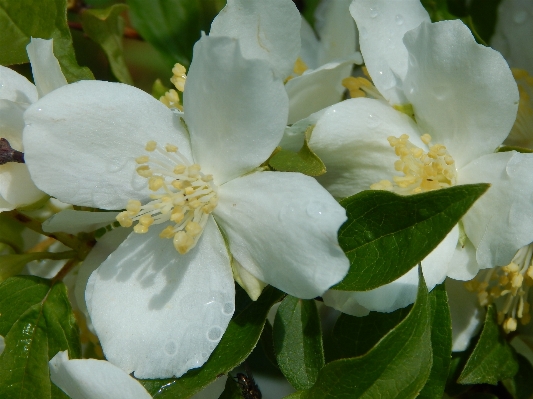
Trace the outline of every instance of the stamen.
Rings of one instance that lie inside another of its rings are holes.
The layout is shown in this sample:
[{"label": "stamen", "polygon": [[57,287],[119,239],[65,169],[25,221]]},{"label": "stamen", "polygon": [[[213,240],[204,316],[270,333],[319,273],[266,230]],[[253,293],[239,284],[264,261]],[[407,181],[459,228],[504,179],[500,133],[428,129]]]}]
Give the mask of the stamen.
[{"label": "stamen", "polygon": [[136,157],[137,163],[143,164],[136,169],[139,175],[148,179],[148,188],[155,193],[151,195],[152,200],[143,206],[139,200],[129,200],[125,210],[118,215],[116,219],[124,227],[130,227],[136,222],[133,228],[134,232],[141,234],[147,233],[151,226],[167,222],[170,224],[160,232],[159,237],[167,239],[173,239],[174,246],[178,252],[182,254],[186,253],[195,246],[208,220],[208,216],[215,208],[218,202],[217,188],[213,181],[212,175],[204,175],[199,164],[190,164],[174,144],[166,144],[163,150],[155,141],[149,141],[145,148],[154,155]]},{"label": "stamen", "polygon": [[[440,144],[436,144],[430,147],[427,153],[422,149],[416,146],[409,141],[409,135],[403,134],[399,138],[392,136],[387,138],[391,147],[394,147],[395,153],[400,159],[394,163],[395,170],[403,173],[403,176],[393,176],[393,181],[383,180],[370,186],[370,189],[392,191],[402,194],[412,194],[430,191],[452,186],[455,182],[457,175],[454,161],[444,145]],[[428,145],[431,143],[431,137],[428,133],[421,136],[421,140]]]},{"label": "stamen", "polygon": [[[515,256],[509,265],[501,267],[497,267],[484,272],[480,272],[476,278],[465,283],[465,288],[472,292],[477,292],[479,302],[482,307],[495,302],[498,309],[498,322],[502,327],[506,333],[515,331],[518,325],[518,319],[524,326],[531,321],[530,308],[528,301],[528,295],[530,287],[533,286],[533,243],[520,249]],[[477,281],[483,277],[483,282]]]},{"label": "stamen", "polygon": [[174,76],[170,79],[178,91],[183,92],[186,80],[186,68],[182,65],[178,63],[176,63],[172,69],[173,75]]},{"label": "stamen", "polygon": [[295,74],[299,76],[303,74],[308,68],[305,62],[299,57],[298,57],[295,63],[293,71]]},{"label": "stamen", "polygon": [[383,99],[383,97],[372,83],[371,81],[365,78],[361,77],[351,77],[351,76],[342,80],[342,84],[349,92],[351,98],[355,98],[368,96],[372,98],[379,99]]}]

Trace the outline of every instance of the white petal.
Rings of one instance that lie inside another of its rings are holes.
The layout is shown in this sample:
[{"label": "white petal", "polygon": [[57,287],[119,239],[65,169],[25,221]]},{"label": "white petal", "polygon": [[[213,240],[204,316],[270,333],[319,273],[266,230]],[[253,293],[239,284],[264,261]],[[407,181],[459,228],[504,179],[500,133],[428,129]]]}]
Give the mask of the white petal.
[{"label": "white petal", "polygon": [[359,53],[353,53],[352,55],[340,60],[334,61],[324,65],[317,69],[311,71],[307,71],[303,75],[295,77],[288,82],[285,87],[289,97],[289,116],[288,123],[292,124],[299,120],[304,118],[317,111],[341,101],[345,89],[342,85],[342,80],[350,75],[352,67],[354,62],[360,64],[362,60]]},{"label": "white petal", "polygon": [[402,81],[407,71],[408,65],[408,54],[402,40],[405,33],[425,21],[430,22],[428,14],[418,0],[391,1],[387,0],[355,0],[350,7],[350,11],[357,24],[361,51],[370,75],[375,85],[384,97],[392,103],[397,104],[406,103],[402,88]]},{"label": "white petal", "polygon": [[163,378],[181,375],[191,368],[200,367],[207,359],[224,333],[234,311],[234,285],[228,253],[223,238],[211,217],[196,247],[184,255],[177,254],[170,240],[158,238],[163,226],[154,226],[144,235],[133,233],[102,264],[91,276],[87,285],[86,297],[89,313],[107,359],[129,373],[133,371],[138,378]]},{"label": "white petal", "polygon": [[0,336],[0,355],[1,355],[5,348],[5,341],[3,336]]},{"label": "white petal", "polygon": [[459,241],[457,244],[456,249],[449,267],[447,275],[452,279],[464,281],[470,280],[476,276],[480,268],[476,259],[476,250],[471,241],[467,237],[464,246]]},{"label": "white petal", "polygon": [[67,85],[67,81],[62,72],[58,61],[54,55],[53,50],[53,39],[47,40],[36,38],[32,38],[26,49],[31,63],[33,76],[36,87],[40,98],[52,91],[60,87]]},{"label": "white petal", "polygon": [[[331,302],[328,305],[346,313],[354,312],[354,302],[371,311],[387,312],[391,312],[407,306],[415,301],[417,295],[418,285],[418,267],[413,267],[411,270],[396,280],[390,283],[369,291],[360,292],[354,291],[346,291],[352,294],[351,300],[338,295],[335,303]],[[422,268],[427,287],[430,291],[438,284],[442,283],[446,277],[447,271],[454,252],[458,237],[458,228],[454,227],[441,243],[422,261]],[[344,298],[345,304],[339,299]]]},{"label": "white petal", "polygon": [[284,135],[279,145],[281,148],[295,152],[298,152],[302,147],[304,143],[305,137],[306,132],[308,128],[315,125],[327,109],[323,109],[310,115],[306,118],[299,121],[290,126],[287,126],[285,130]]},{"label": "white petal", "polygon": [[132,229],[124,228],[117,228],[105,234],[99,239],[94,247],[89,253],[81,265],[78,272],[75,284],[74,291],[77,305],[80,310],[85,316],[88,328],[94,333],[94,330],[87,308],[85,297],[86,286],[91,274],[104,262],[111,253],[115,251],[118,247],[127,237],[131,232]]},{"label": "white petal", "polygon": [[219,203],[214,212],[215,217],[228,239],[231,252],[235,259],[255,277],[299,298],[314,298],[342,279],[348,270],[348,260],[338,245],[337,232],[342,223],[346,220],[345,211],[313,178],[295,173],[273,172],[258,172],[230,181],[219,188]]},{"label": "white petal", "polygon": [[76,234],[80,232],[90,232],[106,226],[116,221],[117,212],[97,212],[79,211],[68,209],[59,212],[43,222],[42,227],[45,232],[57,232],[59,231],[71,234]]},{"label": "white petal", "polygon": [[51,380],[56,385],[72,399],[149,399],[152,397],[139,382],[120,369],[108,361],[92,359],[75,359],[69,360],[67,350],[56,354],[49,362]]},{"label": "white petal", "polygon": [[442,143],[446,146],[460,168],[479,156],[493,152],[507,136],[515,120],[518,103],[518,90],[511,72],[501,54],[492,49],[476,43],[469,29],[459,20],[425,24],[405,34],[404,42],[409,54],[409,66],[404,85],[404,89],[409,102],[413,105],[417,121],[423,131],[431,135],[434,143]]},{"label": "white petal", "polygon": [[325,164],[327,173],[318,177],[318,181],[335,197],[347,197],[363,190],[369,189],[372,184],[384,180],[391,180],[393,176],[398,173],[394,171],[394,163],[398,158],[387,140],[388,136],[399,136],[404,133],[410,135],[410,141],[422,148],[426,148],[420,139],[416,124],[406,115],[395,110],[387,104],[377,100],[362,98],[358,98],[344,101],[327,109],[316,125],[312,133],[309,146]]},{"label": "white petal", "polygon": [[236,259],[232,259],[232,265],[233,276],[235,280],[246,292],[253,301],[257,300],[260,295],[267,284],[264,282],[258,279],[246,270]]},{"label": "white petal", "polygon": [[327,63],[336,59],[343,58],[353,53],[356,49],[356,27],[354,21],[349,12],[349,7],[352,0],[324,0],[319,3],[315,12],[315,27],[320,40],[320,45],[318,59],[318,66]]},{"label": "white petal", "polygon": [[222,375],[224,376],[219,377],[214,381],[208,385],[199,392],[192,396],[190,399],[214,399],[219,398],[223,391],[224,391],[226,382],[228,377],[227,375]]},{"label": "white petal", "polygon": [[14,150],[23,152],[22,139],[22,134],[24,126],[23,114],[29,104],[23,103],[19,103],[8,100],[0,100],[0,127],[1,137],[6,139]]},{"label": "white petal", "polygon": [[331,289],[324,293],[322,297],[326,305],[350,315],[360,317],[368,315],[370,311],[361,305],[357,302],[357,298],[352,291],[343,291]]},{"label": "white petal", "polygon": [[301,21],[301,28],[300,32],[301,40],[301,47],[299,56],[301,60],[305,63],[308,68],[312,69],[316,69],[321,65],[318,60],[320,43],[315,32],[306,20],[302,16]]},{"label": "white petal", "polygon": [[250,59],[262,59],[268,62],[279,78],[284,79],[292,72],[300,47],[300,15],[292,0],[263,0],[259,1],[241,0],[228,0],[225,7],[212,22],[210,36],[224,36],[239,39],[244,57]]},{"label": "white petal", "polygon": [[37,88],[23,76],[14,71],[9,68],[0,65],[0,99],[4,99],[15,102],[27,104],[34,103],[38,98]]},{"label": "white petal", "polygon": [[37,188],[33,182],[29,173],[26,164],[10,162],[0,166],[0,196],[15,207],[19,207],[32,204],[45,196],[45,194]]},{"label": "white petal", "polygon": [[481,268],[487,268],[506,265],[511,261],[517,250],[533,241],[533,181],[530,174],[533,169],[533,154],[521,154],[513,151],[486,155],[472,162],[458,171],[458,184],[463,184],[483,182],[492,184],[490,188],[472,207],[463,218],[464,227],[467,235],[477,249],[476,258]]},{"label": "white petal", "polygon": [[468,291],[464,286],[463,281],[457,281],[450,279],[446,279],[446,288],[450,310],[452,325],[452,351],[456,352],[465,350],[468,346],[472,337],[478,333],[483,323],[485,312],[478,304],[477,295]]},{"label": "white petal", "polygon": [[529,0],[502,0],[498,7],[498,15],[494,34],[491,39],[491,46],[502,54],[508,62],[511,67],[519,68],[527,70],[533,76],[533,52],[531,46],[531,37],[533,37],[533,3]]},{"label": "white petal", "polygon": [[201,165],[203,171],[214,175],[216,184],[220,184],[248,172],[258,166],[269,157],[281,139],[287,121],[288,105],[287,95],[281,81],[274,78],[271,70],[264,61],[244,59],[241,54],[238,41],[224,37],[209,38],[205,36],[195,44],[193,61],[187,79],[184,101],[185,118],[189,128],[195,161]]},{"label": "white petal", "polygon": [[135,158],[147,154],[144,148],[148,140],[153,140],[164,146],[167,142],[176,145],[186,158],[191,159],[190,147],[185,131],[178,117],[164,105],[146,93],[129,85],[97,81],[81,81],[53,91],[28,109],[25,114],[26,126],[23,139],[25,151],[25,159],[35,182],[42,190],[64,202],[106,209],[123,209],[128,199],[147,199],[150,193],[145,179],[137,175]]}]

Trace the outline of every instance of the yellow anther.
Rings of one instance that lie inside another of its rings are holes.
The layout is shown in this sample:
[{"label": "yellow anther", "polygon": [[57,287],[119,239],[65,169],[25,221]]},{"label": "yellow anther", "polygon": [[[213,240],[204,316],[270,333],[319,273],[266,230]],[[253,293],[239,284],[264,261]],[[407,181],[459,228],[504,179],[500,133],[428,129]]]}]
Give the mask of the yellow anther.
[{"label": "yellow anther", "polygon": [[173,171],[175,174],[180,175],[184,173],[186,171],[187,167],[185,165],[179,164],[181,165],[176,165]]},{"label": "yellow anther", "polygon": [[202,177],[202,181],[207,182],[213,181],[213,176],[211,175],[206,175]]},{"label": "yellow anther", "polygon": [[151,176],[152,176],[153,173],[148,165],[142,165],[136,169],[137,173],[141,176],[147,178]]},{"label": "yellow anther", "polygon": [[517,321],[515,318],[511,317],[505,320],[502,326],[505,332],[508,333],[515,331],[516,331],[517,325]]},{"label": "yellow anther", "polygon": [[478,300],[481,306],[485,306],[489,304],[489,297],[487,292],[485,291],[480,291],[482,292],[478,292],[477,297],[478,295]]},{"label": "yellow anther", "polygon": [[517,288],[521,287],[523,282],[524,278],[522,274],[514,274],[512,278],[512,286],[513,288]]},{"label": "yellow anther", "polygon": [[148,186],[150,190],[155,191],[159,190],[163,185],[164,183],[164,179],[160,176],[154,176],[149,178]]},{"label": "yellow anther", "polygon": [[176,63],[172,70],[173,74],[173,77],[169,80],[173,83],[177,90],[182,91],[183,93],[186,80],[186,70],[184,66],[178,63]]},{"label": "yellow anther", "polygon": [[395,160],[394,166],[396,171],[403,171],[405,165],[401,160],[397,160],[396,162]]},{"label": "yellow anther", "polygon": [[431,142],[431,138],[432,139],[430,135],[426,133],[427,134],[424,134],[420,137],[423,143],[425,143],[427,145]]},{"label": "yellow anther", "polygon": [[141,224],[138,224],[133,227],[134,232],[135,232],[139,234],[143,234],[148,232],[148,227]]},{"label": "yellow anther", "polygon": [[195,201],[191,201],[189,205],[192,209],[196,209],[200,207],[201,205],[202,207],[202,203],[198,200],[193,200]]},{"label": "yellow anther", "polygon": [[186,187],[185,190],[184,189],[186,195],[192,195],[195,191],[196,190],[192,187]]},{"label": "yellow anther", "polygon": [[150,215],[144,215],[140,217],[139,222],[142,225],[147,227],[151,226],[154,222],[154,220],[152,216]]},{"label": "yellow anther", "polygon": [[166,239],[172,238],[175,234],[174,228],[170,225],[163,229],[159,235],[162,238],[168,238]]},{"label": "yellow anther", "polygon": [[293,70],[295,74],[300,75],[302,75],[308,68],[304,61],[299,57],[298,57],[295,63],[294,68]]},{"label": "yellow anther", "polygon": [[469,291],[471,292],[475,292],[476,291],[478,286],[478,282],[475,280],[471,280],[464,283],[464,287]]},{"label": "yellow anther", "polygon": [[177,223],[181,222],[184,218],[184,213],[182,209],[180,208],[175,208],[171,215],[170,220],[173,222]]},{"label": "yellow anther", "polygon": [[116,219],[122,227],[131,227],[133,222],[133,221],[129,216],[127,212],[122,212],[117,215]]},{"label": "yellow anther", "polygon": [[176,90],[172,89],[168,90],[163,97],[162,95],[159,100],[165,105],[169,108],[173,109],[177,109],[181,111],[184,109],[180,103],[180,99],[178,94]]},{"label": "yellow anther", "polygon": [[380,96],[373,84],[369,80],[362,77],[351,77],[351,76],[342,80],[342,85],[349,91],[351,99],[352,98],[364,97],[368,94],[374,97]]},{"label": "yellow anther", "polygon": [[372,184],[370,187],[371,190],[385,190],[389,191],[392,190],[393,187],[391,182],[387,180],[381,180],[380,182]]},{"label": "yellow anther", "polygon": [[149,162],[149,156],[140,156],[135,159],[136,163],[140,164],[144,164]]},{"label": "yellow anther", "polygon": [[178,151],[178,147],[174,145],[170,144],[166,144],[165,146],[165,150],[168,152],[174,153]]},{"label": "yellow anther", "polygon": [[174,246],[177,251],[181,254],[183,254],[187,253],[194,243],[194,239],[184,231],[179,231],[179,232],[175,234],[173,241]]},{"label": "yellow anther", "polygon": [[195,236],[199,234],[202,230],[202,228],[198,223],[194,222],[189,222],[186,226],[186,231],[193,236]]},{"label": "yellow anther", "polygon": [[146,151],[152,152],[153,151],[157,148],[157,143],[154,141],[148,141],[145,147]]},{"label": "yellow anther", "polygon": [[126,210],[133,215],[137,214],[141,209],[141,202],[137,200],[132,200],[129,200],[126,206]]}]

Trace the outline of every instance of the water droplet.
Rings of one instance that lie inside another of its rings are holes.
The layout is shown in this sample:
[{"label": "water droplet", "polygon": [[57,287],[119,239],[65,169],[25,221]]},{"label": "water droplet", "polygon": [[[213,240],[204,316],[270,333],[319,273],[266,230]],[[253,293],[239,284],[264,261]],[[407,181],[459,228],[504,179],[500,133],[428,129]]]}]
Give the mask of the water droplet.
[{"label": "water droplet", "polygon": [[402,15],[399,14],[395,16],[395,21],[397,25],[402,25],[404,21],[404,19]]},{"label": "water droplet", "polygon": [[208,353],[204,352],[202,352],[201,355],[202,358],[205,359],[208,357]]},{"label": "water droplet", "polygon": [[372,7],[371,6],[369,13],[369,14],[371,18],[375,18],[377,17],[379,13],[377,9],[378,8]]},{"label": "water droplet", "polygon": [[168,355],[172,355],[176,353],[177,347],[174,341],[168,341],[165,345],[164,349],[165,351]]},{"label": "water droplet", "polygon": [[379,126],[382,122],[380,118],[378,116],[371,114],[369,114],[368,125],[371,128],[375,128]]},{"label": "water droplet", "polygon": [[528,16],[526,11],[522,10],[521,10],[517,12],[516,12],[513,17],[513,21],[517,24],[521,24],[525,22],[526,21]]},{"label": "water droplet", "polygon": [[297,211],[297,207],[289,203],[290,204],[285,204],[281,209],[278,215],[279,220],[283,222],[286,221],[293,220],[295,212]]},{"label": "water droplet", "polygon": [[234,306],[232,302],[227,302],[223,305],[222,312],[226,315],[232,315],[234,311]]},{"label": "water droplet", "polygon": [[114,173],[119,171],[123,169],[127,163],[127,159],[123,158],[116,158],[107,163],[107,171],[111,173]]},{"label": "water droplet", "polygon": [[409,90],[409,94],[414,94],[418,89],[417,85],[414,83],[413,82],[410,86]]},{"label": "water droplet", "polygon": [[207,336],[208,340],[217,342],[222,337],[223,331],[219,326],[213,326],[215,327],[211,327],[207,334]]},{"label": "water droplet", "polygon": [[306,211],[309,216],[313,218],[319,218],[325,215],[327,210],[327,208],[326,204],[320,202],[314,201],[310,201],[307,206]]},{"label": "water droplet", "polygon": [[132,177],[132,188],[137,191],[140,191],[146,188],[148,183],[148,179],[142,177],[136,173],[133,172]]},{"label": "water droplet", "polygon": [[433,88],[433,92],[436,99],[441,101],[448,97],[449,91],[448,87],[441,85]]}]

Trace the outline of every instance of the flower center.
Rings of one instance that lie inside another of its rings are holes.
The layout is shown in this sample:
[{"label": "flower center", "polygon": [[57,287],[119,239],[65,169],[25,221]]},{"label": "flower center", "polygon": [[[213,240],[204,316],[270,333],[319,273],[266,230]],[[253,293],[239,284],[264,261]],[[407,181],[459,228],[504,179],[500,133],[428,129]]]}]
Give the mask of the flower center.
[{"label": "flower center", "polygon": [[161,238],[172,238],[175,249],[183,255],[195,246],[207,222],[209,214],[213,212],[218,202],[217,187],[213,182],[213,175],[203,175],[199,164],[190,164],[174,145],[168,144],[163,149],[153,141],[149,141],[146,146],[146,151],[152,154],[138,157],[135,161],[140,165],[137,169],[137,173],[148,180],[148,188],[155,193],[150,196],[152,201],[142,206],[139,200],[129,200],[125,210],[116,217],[122,227],[130,227],[135,221],[134,232],[142,234],[148,232],[151,225],[172,222],[160,234]]},{"label": "flower center", "polygon": [[528,74],[527,71],[518,69],[513,69],[513,75],[517,84],[519,92],[519,103],[516,120],[506,141],[509,144],[529,148],[533,148],[533,77]]},{"label": "flower center", "polygon": [[[396,171],[403,172],[403,176],[394,176],[392,182],[388,180],[383,180],[370,186],[370,189],[393,191],[403,195],[412,194],[435,190],[442,188],[449,187],[455,184],[457,175],[455,167],[455,161],[449,153],[444,145],[440,144],[431,145],[428,153],[411,143],[407,134],[403,134],[398,138],[389,135],[388,140],[392,148],[393,146],[396,154],[400,159],[395,162],[394,166]],[[421,136],[422,141],[429,146],[432,138],[428,133]]]},{"label": "flower center", "polygon": [[517,319],[520,319],[522,325],[526,325],[531,321],[530,306],[528,302],[528,293],[531,286],[533,286],[533,243],[520,249],[512,260],[510,264],[502,267],[497,267],[482,272],[472,280],[465,283],[465,287],[472,292],[476,292],[481,306],[485,306],[491,303],[496,299],[501,298],[498,302],[498,321],[502,326],[505,332],[509,333],[516,330],[517,326]]}]

